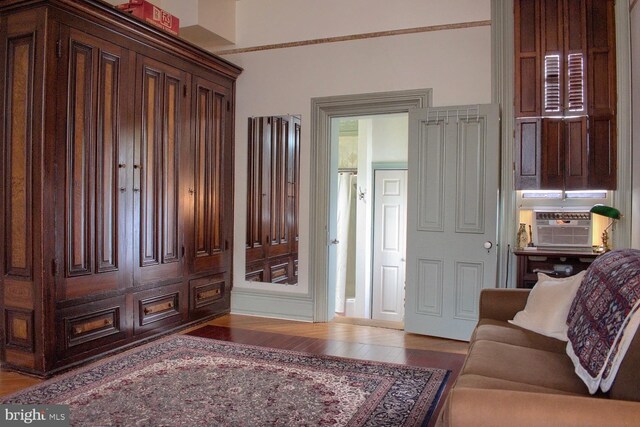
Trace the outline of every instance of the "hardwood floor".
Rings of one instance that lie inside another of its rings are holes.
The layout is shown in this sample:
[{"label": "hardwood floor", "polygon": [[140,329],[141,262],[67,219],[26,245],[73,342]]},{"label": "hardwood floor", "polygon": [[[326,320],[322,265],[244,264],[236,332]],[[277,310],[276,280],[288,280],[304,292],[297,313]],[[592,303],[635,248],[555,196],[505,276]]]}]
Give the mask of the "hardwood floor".
[{"label": "hardwood floor", "polygon": [[[193,335],[255,345],[327,355],[417,366],[435,367],[452,370],[452,377],[448,383],[447,390],[459,372],[465,355],[468,349],[468,343],[406,333],[401,330],[360,325],[348,323],[311,323],[237,315],[227,315],[181,332]],[[43,380],[0,369],[0,397],[38,383]]]},{"label": "hardwood floor", "polygon": [[468,348],[468,342],[456,341],[407,333],[403,331],[394,329],[335,322],[325,323],[317,323],[299,322],[277,319],[235,315],[227,315],[206,323],[210,325],[275,333],[327,340],[405,348],[438,351],[466,355]]}]

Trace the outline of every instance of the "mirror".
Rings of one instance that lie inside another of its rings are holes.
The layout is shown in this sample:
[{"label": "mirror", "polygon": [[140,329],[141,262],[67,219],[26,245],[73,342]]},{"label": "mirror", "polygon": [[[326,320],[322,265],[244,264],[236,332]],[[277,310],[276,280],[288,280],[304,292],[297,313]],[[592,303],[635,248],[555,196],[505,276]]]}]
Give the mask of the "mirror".
[{"label": "mirror", "polygon": [[247,209],[246,244],[246,265],[245,276],[247,281],[264,282],[293,285],[298,282],[298,238],[299,210],[300,116],[269,116],[249,118],[248,143]]}]

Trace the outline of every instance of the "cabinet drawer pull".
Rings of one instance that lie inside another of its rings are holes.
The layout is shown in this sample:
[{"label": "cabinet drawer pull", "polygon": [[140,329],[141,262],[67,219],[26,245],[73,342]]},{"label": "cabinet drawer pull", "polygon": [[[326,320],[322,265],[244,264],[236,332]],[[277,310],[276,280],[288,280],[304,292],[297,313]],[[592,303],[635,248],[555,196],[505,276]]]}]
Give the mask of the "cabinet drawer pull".
[{"label": "cabinet drawer pull", "polygon": [[120,193],[121,191],[122,193],[126,192],[126,187],[120,187],[119,191],[120,189]]},{"label": "cabinet drawer pull", "polygon": [[77,325],[73,327],[73,331],[75,335],[78,335],[98,329],[99,329],[105,326],[109,326],[113,324],[113,319],[109,318],[104,318],[106,319],[101,319]]},{"label": "cabinet drawer pull", "polygon": [[220,289],[214,289],[210,290],[204,291],[197,293],[197,299],[200,300],[211,298],[220,295],[221,291]]},{"label": "cabinet drawer pull", "polygon": [[123,169],[121,168],[126,168],[126,164],[124,163],[120,163],[119,165],[118,163],[118,168]]},{"label": "cabinet drawer pull", "polygon": [[148,306],[143,309],[144,314],[147,315],[174,308],[174,302],[172,301],[168,301],[170,302],[165,302]]}]

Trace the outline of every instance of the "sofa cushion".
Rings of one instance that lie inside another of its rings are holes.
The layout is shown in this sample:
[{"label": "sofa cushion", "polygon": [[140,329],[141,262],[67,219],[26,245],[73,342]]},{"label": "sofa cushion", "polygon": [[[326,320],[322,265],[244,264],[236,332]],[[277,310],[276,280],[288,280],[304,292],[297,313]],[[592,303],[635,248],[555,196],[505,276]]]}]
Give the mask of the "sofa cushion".
[{"label": "sofa cushion", "polygon": [[576,395],[582,396],[582,394],[577,394],[530,384],[495,378],[472,374],[465,374],[457,377],[455,388],[471,388],[486,389],[505,390],[529,392]]},{"label": "sofa cushion", "polygon": [[585,384],[575,375],[572,362],[567,355],[559,353],[498,342],[483,340],[472,341],[469,352],[461,373],[462,375],[471,374],[541,387],[562,392],[580,394],[589,394]]},{"label": "sofa cushion", "polygon": [[498,321],[489,319],[480,320],[472,338],[472,342],[475,340],[485,340],[498,342],[547,351],[562,354],[566,354],[566,342],[539,334],[502,321]]},{"label": "sofa cushion", "polygon": [[635,336],[620,366],[614,382],[609,391],[609,396],[613,399],[640,401],[640,332],[636,332]]},{"label": "sofa cushion", "polygon": [[582,271],[573,276],[560,278],[550,277],[542,273],[538,273],[538,281],[529,294],[525,308],[517,313],[509,322],[516,325],[543,335],[567,341],[567,315],[586,271]]}]

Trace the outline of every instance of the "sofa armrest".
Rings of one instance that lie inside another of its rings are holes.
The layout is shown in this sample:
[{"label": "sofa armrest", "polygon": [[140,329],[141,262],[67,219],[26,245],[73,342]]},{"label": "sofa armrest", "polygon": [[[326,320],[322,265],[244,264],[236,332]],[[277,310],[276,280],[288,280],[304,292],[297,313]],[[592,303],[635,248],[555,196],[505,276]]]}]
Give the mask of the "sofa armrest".
[{"label": "sofa armrest", "polygon": [[551,424],[555,427],[576,426],[586,427],[617,426],[637,426],[640,412],[640,402],[604,399],[584,396],[565,395],[488,389],[454,388],[448,398],[437,425],[442,426],[477,426],[508,427],[515,426],[524,427]]},{"label": "sofa armrest", "polygon": [[501,321],[506,321],[512,319],[517,312],[524,309],[530,290],[528,289],[482,289],[480,296],[479,319],[491,319]]}]

